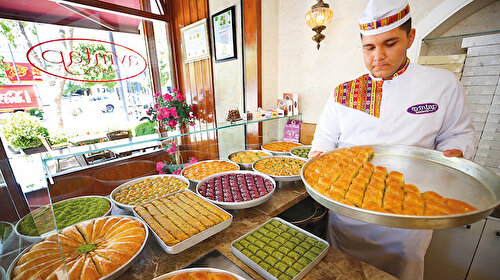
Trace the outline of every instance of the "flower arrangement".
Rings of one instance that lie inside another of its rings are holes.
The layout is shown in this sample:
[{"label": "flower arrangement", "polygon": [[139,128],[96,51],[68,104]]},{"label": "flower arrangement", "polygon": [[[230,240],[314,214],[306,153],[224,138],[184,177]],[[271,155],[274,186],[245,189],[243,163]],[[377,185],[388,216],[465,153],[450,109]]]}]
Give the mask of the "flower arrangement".
[{"label": "flower arrangement", "polygon": [[191,106],[187,104],[185,99],[178,89],[173,89],[172,93],[168,93],[164,94],[156,93],[155,96],[157,103],[152,107],[147,110],[147,115],[152,116],[152,119],[158,121],[162,124],[166,125],[168,130],[175,130],[178,124],[186,125],[188,124],[193,126],[195,117],[194,117]]},{"label": "flower arrangement", "polygon": [[172,173],[170,174],[179,175],[181,172],[182,168],[188,165],[193,164],[197,162],[197,160],[195,157],[191,157],[189,161],[189,163],[177,165],[173,165],[169,164],[169,162],[173,162],[175,161],[175,157],[174,155],[177,150],[177,145],[173,142],[169,142],[171,143],[166,144],[164,148],[166,152],[170,155],[170,161],[163,161],[157,162],[156,167],[159,174]]}]

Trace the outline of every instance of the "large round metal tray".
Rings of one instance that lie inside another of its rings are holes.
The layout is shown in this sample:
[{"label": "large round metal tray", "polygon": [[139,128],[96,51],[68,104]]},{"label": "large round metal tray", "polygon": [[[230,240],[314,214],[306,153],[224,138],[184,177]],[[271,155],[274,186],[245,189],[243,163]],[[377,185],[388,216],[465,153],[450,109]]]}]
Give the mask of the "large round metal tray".
[{"label": "large round metal tray", "polygon": [[[23,234],[18,231],[18,227],[21,221],[29,215],[32,213],[30,213],[26,215],[16,223],[15,228],[15,233],[24,240],[30,242],[36,242],[58,231],[54,229],[39,236],[32,236]],[[67,199],[66,199],[53,204],[55,204],[70,200],[82,198],[95,197],[107,200],[110,204],[110,206],[108,210],[105,214],[100,217],[102,217],[110,215],[113,209],[114,205],[113,201],[106,197],[102,196],[96,196],[90,195],[92,196],[80,196]]]},{"label": "large round metal tray", "polygon": [[[184,174],[186,169],[192,167],[192,166],[208,162],[215,162],[213,161],[222,162],[228,162],[237,167],[237,170],[241,170],[240,169],[240,167],[237,163],[227,160],[204,160],[206,161],[202,161],[192,164],[186,166],[182,169],[181,174],[184,178],[188,179],[192,184],[193,188],[197,187],[195,186],[202,180],[196,180],[185,177]],[[232,170],[235,171],[236,171],[236,170]],[[220,171],[219,173],[221,173]],[[217,172],[216,174],[218,174]],[[214,175],[213,173],[212,175]]]},{"label": "large round metal tray", "polygon": [[252,163],[240,163],[230,160],[231,156],[241,152],[261,152],[269,156],[272,156],[273,154],[269,152],[262,150],[243,150],[235,152],[234,152],[228,155],[228,160],[235,163],[239,165],[241,169],[248,170],[252,170]]},{"label": "large round metal tray", "polygon": [[[275,181],[280,182],[288,182],[299,181],[301,178],[301,174],[292,176],[277,176],[265,173],[262,172],[256,169],[255,168],[255,164],[262,160],[266,159],[273,157],[271,157],[267,157],[256,160],[252,165],[252,169],[258,173],[267,175],[274,179]],[[300,160],[306,162],[306,159],[299,158],[290,156],[272,156],[275,157],[286,158],[290,158],[296,160]]]},{"label": "large round metal tray", "polygon": [[[245,171],[239,170],[241,171],[231,171],[219,173],[209,176],[205,178],[198,183],[196,187],[196,194],[206,200],[214,204],[215,204],[224,209],[244,209],[256,206],[261,204],[265,202],[270,199],[276,188],[276,183],[274,179],[270,176],[259,172],[249,171]],[[227,174],[251,174],[260,176],[271,181],[273,185],[273,189],[265,195],[261,197],[247,201],[237,202],[224,202],[212,200],[200,194],[198,190],[201,185],[211,179],[224,175]]]},{"label": "large round metal tray", "polygon": [[184,269],[173,271],[155,278],[152,280],[161,280],[169,278],[185,273],[189,273],[201,271],[211,272],[225,274],[235,277],[238,280],[244,280],[246,279],[238,275],[228,271],[214,268],[205,267],[201,268],[202,267],[198,268],[192,268]]},{"label": "large round metal tray", "polygon": [[[113,215],[113,217],[120,217],[129,218],[141,222],[145,230],[145,237],[143,243],[139,249],[128,261],[111,273],[103,277],[99,278],[99,280],[110,280],[115,279],[129,269],[140,254],[144,248],[149,236],[149,232],[147,224],[141,220],[135,217],[126,215]],[[20,257],[24,255],[33,246],[38,243],[33,243],[20,253],[14,260],[10,265],[7,272],[6,279],[12,279],[11,276],[12,272]],[[92,219],[86,221],[89,221],[99,219],[104,217],[99,217]]]},{"label": "large round metal tray", "polygon": [[301,143],[297,143],[288,141],[271,141],[273,142],[264,143],[261,147],[262,150],[273,154],[274,155],[279,155],[283,156],[290,155],[290,151],[284,152],[282,152],[270,150],[264,148],[263,149],[264,145],[272,143],[281,142],[288,142],[296,144],[299,144],[301,147],[302,145]]},{"label": "large round metal tray", "polygon": [[475,222],[489,215],[500,202],[500,177],[491,171],[473,162],[460,158],[445,157],[442,152],[418,147],[399,145],[371,145],[375,153],[371,163],[385,167],[390,171],[398,171],[404,174],[405,183],[414,184],[423,192],[428,191],[434,191],[445,197],[464,201],[477,208],[477,211],[454,215],[432,216],[415,216],[391,214],[372,211],[350,206],[327,198],[312,188],[304,179],[304,171],[313,160],[305,164],[302,169],[301,176],[308,192],[313,198],[324,206],[338,213],[348,217],[370,223],[393,227],[419,229],[438,229],[455,227]]},{"label": "large round metal tray", "polygon": [[186,183],[186,188],[188,188],[190,183],[189,180],[182,176],[178,175],[175,175],[166,174],[162,175],[154,175],[137,178],[122,184],[117,187],[111,192],[110,197],[111,201],[118,207],[122,209],[127,211],[132,212],[134,207],[138,205],[132,205],[121,203],[115,200],[115,197],[118,192],[122,189],[134,184],[140,181],[147,179],[152,179],[160,177],[174,177],[179,179]]}]

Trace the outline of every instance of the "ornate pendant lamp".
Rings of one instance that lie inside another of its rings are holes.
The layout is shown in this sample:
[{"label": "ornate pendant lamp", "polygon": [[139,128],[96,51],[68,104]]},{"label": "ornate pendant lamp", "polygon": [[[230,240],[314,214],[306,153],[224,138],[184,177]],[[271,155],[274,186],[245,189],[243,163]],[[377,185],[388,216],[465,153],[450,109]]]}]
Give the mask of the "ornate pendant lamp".
[{"label": "ornate pendant lamp", "polygon": [[326,37],[321,33],[332,20],[333,15],[333,11],[330,9],[328,4],[323,2],[322,0],[318,0],[316,4],[312,6],[310,11],[305,15],[306,22],[311,29],[317,33],[312,37],[313,41],[317,42],[317,49],[319,50],[320,46],[320,42]]}]

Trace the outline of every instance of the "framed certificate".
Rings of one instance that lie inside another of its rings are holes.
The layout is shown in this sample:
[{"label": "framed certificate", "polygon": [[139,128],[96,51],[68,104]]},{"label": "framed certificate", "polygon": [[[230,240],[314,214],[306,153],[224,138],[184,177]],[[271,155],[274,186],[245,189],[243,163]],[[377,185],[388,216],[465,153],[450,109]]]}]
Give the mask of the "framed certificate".
[{"label": "framed certificate", "polygon": [[203,19],[180,29],[182,38],[184,59],[184,63],[188,63],[209,58],[210,56],[208,38],[207,19]]},{"label": "framed certificate", "polygon": [[237,57],[236,42],[235,5],[230,7],[212,15],[212,26],[215,57],[215,61],[224,61],[238,58]]}]

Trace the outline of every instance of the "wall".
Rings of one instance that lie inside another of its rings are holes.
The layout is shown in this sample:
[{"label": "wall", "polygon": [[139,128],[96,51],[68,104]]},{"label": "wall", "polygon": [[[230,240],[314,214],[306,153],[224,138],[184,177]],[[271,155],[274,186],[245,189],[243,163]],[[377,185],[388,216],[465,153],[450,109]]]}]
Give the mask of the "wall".
[{"label": "wall", "polygon": [[[229,108],[233,107],[237,107],[242,115],[243,111],[243,74],[242,61],[241,6],[239,0],[209,0],[209,11],[210,15],[209,20],[211,23],[211,16],[231,6],[235,5],[236,30],[236,41],[237,59],[219,62],[215,62],[215,55],[213,41],[211,46],[212,52],[214,87],[215,105],[216,117],[218,123],[224,122]],[[219,158],[224,158],[235,150],[244,150],[244,144],[243,131],[240,129],[227,129],[218,131]],[[211,26],[210,29],[210,37],[212,42],[213,35]]]},{"label": "wall", "polygon": [[[316,0],[265,0],[263,4],[262,20],[263,44],[263,85],[263,92],[264,106],[275,105],[275,100],[284,92],[290,92],[299,94],[299,104],[304,121],[316,123],[329,95],[336,85],[365,72],[361,49],[357,19],[368,1],[364,0],[356,1],[326,1],[334,12],[333,22],[322,33],[327,37],[321,43],[321,49],[316,50],[316,43],[310,39],[315,33],[306,25],[304,17]],[[428,1],[410,1],[412,17],[415,24],[445,0],[430,0]],[[278,70],[270,71],[264,64],[269,64],[277,54],[277,60]],[[278,24],[278,42],[274,41],[276,24]],[[276,52],[272,46],[278,49]],[[270,10],[265,10],[266,6]]]},{"label": "wall", "polygon": [[[243,76],[242,72],[241,19],[241,8],[239,0],[210,0],[209,2],[210,22],[212,15],[225,9],[235,5],[236,29],[237,59],[226,61],[216,62],[214,53],[213,42],[211,48],[212,48],[214,87],[215,91],[216,117],[218,122],[225,120],[227,109],[232,106],[237,106],[241,112],[243,105]],[[211,41],[213,37],[211,28],[210,27]]]},{"label": "wall", "polygon": [[[500,1],[496,1],[465,18],[439,36],[442,37],[446,37],[467,34],[491,31],[496,30],[500,30]],[[424,42],[428,47],[426,55],[431,56],[438,55],[461,54],[465,54],[467,50],[461,46],[463,37],[456,37],[458,38],[440,39],[425,41]]]}]

